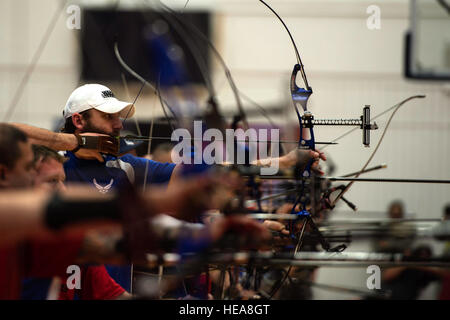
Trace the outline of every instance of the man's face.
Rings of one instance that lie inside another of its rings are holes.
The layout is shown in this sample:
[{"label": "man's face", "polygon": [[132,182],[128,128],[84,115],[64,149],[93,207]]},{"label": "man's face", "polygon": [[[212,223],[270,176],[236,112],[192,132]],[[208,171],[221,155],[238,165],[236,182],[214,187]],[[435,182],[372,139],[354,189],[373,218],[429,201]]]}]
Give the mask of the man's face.
[{"label": "man's face", "polygon": [[403,207],[399,205],[392,205],[390,208],[389,213],[389,217],[392,219],[402,219],[403,217]]},{"label": "man's face", "polygon": [[4,168],[4,173],[1,182],[2,186],[8,188],[23,188],[30,187],[34,184],[34,180],[36,175],[34,164],[34,157],[31,146],[30,142],[19,142],[19,149],[21,155],[16,162],[13,168]]},{"label": "man's face", "polygon": [[94,109],[89,110],[90,117],[86,119],[85,124],[81,132],[91,132],[96,133],[107,134],[113,136],[119,136],[120,132],[123,127],[122,122],[119,116],[119,113],[111,114],[105,113]]},{"label": "man's face", "polygon": [[50,157],[38,163],[36,167],[36,171],[37,173],[35,183],[39,186],[43,186],[48,188],[52,190],[64,190],[65,188],[64,184],[66,177],[64,170],[63,164],[55,159]]}]

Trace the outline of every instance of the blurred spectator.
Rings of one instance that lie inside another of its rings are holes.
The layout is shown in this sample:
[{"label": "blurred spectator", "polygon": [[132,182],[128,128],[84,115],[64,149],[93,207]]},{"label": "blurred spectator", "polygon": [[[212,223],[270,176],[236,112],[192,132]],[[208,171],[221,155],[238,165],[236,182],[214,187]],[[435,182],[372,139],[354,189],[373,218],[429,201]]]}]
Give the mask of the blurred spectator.
[{"label": "blurred spectator", "polygon": [[[441,279],[442,274],[442,270],[428,267],[396,267],[383,270],[382,281],[381,288],[385,291],[391,292],[389,299],[394,300],[416,300],[423,289],[427,287],[430,283]],[[412,260],[426,260],[432,258],[432,251],[430,247],[425,245],[421,245],[414,249],[411,254],[406,257]]]},{"label": "blurred spectator", "polygon": [[402,202],[398,200],[391,202],[391,203],[388,210],[388,214],[389,218],[394,219],[403,219],[404,217],[404,206],[403,202]]},{"label": "blurred spectator", "polygon": [[51,190],[58,190],[65,189],[64,183],[66,178],[64,170],[63,164],[67,159],[52,149],[44,146],[38,145],[32,145],[34,156],[35,165],[36,173],[35,184],[47,187]]},{"label": "blurred spectator", "polygon": [[173,163],[172,158],[172,151],[174,146],[170,143],[162,143],[155,147],[155,148],[153,152],[152,151],[151,159],[158,162],[163,163]]},{"label": "blurred spectator", "polygon": [[379,240],[374,243],[374,252],[395,253],[403,253],[412,246],[415,229],[410,223],[403,221],[405,211],[403,202],[397,200],[390,203],[387,214],[390,221],[380,226],[382,234]]}]

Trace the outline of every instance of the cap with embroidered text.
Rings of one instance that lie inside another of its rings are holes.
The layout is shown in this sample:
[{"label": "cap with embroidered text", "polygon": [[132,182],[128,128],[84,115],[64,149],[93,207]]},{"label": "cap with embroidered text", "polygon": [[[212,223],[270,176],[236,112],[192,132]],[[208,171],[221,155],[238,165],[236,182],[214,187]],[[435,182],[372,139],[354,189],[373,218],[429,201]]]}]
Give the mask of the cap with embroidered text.
[{"label": "cap with embroidered text", "polygon": [[74,90],[68,99],[63,111],[63,115],[66,119],[72,116],[73,114],[82,112],[91,109],[95,109],[107,113],[120,113],[120,118],[129,118],[133,116],[135,111],[135,106],[131,103],[121,101],[116,98],[110,89],[105,86],[98,84],[86,84]]}]

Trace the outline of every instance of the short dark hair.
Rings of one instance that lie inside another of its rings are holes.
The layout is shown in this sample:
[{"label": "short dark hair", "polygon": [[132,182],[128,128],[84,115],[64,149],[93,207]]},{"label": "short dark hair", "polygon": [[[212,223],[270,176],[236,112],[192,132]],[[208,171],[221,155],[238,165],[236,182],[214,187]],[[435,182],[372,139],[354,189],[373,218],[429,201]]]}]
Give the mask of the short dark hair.
[{"label": "short dark hair", "polygon": [[[72,119],[72,117],[70,117],[66,119],[64,125],[61,129],[60,131],[64,133],[75,133],[76,128],[73,124]],[[89,111],[92,109],[89,109],[79,113],[86,119],[89,119],[91,115]]]},{"label": "short dark hair", "polygon": [[67,160],[68,159],[61,155],[56,151],[52,149],[42,145],[32,145],[32,149],[34,154],[34,161],[35,163],[40,160],[44,161],[49,158],[53,159],[61,163],[62,164],[67,161]]},{"label": "short dark hair", "polygon": [[11,125],[4,123],[0,123],[0,164],[4,165],[8,168],[14,168],[16,161],[22,156],[19,146],[19,142],[26,143],[28,140],[27,135],[21,130]]},{"label": "short dark hair", "polygon": [[402,213],[404,210],[404,205],[403,201],[399,200],[396,200],[392,201],[389,205],[389,211],[390,211],[394,208],[396,207],[401,209]]}]

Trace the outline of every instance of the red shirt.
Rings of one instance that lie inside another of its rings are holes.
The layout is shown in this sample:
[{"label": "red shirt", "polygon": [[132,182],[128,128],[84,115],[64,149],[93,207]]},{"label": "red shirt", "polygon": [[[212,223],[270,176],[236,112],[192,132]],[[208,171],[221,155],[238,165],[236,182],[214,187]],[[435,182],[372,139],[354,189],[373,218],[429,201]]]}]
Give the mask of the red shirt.
[{"label": "red shirt", "polygon": [[20,295],[20,281],[23,273],[22,266],[19,262],[20,260],[20,254],[17,246],[1,247],[0,250],[0,300],[5,300],[18,299]]},{"label": "red shirt", "polygon": [[450,300],[450,272],[443,277],[440,295],[439,296],[439,300]]},{"label": "red shirt", "polygon": [[21,280],[25,277],[32,277],[49,278],[55,276],[65,277],[68,266],[74,263],[79,253],[84,238],[84,234],[73,234],[69,235],[63,235],[30,241],[16,245],[6,246],[0,247],[0,300],[15,299],[20,299]]},{"label": "red shirt", "polygon": [[104,265],[98,266],[87,266],[81,267],[81,289],[68,289],[66,283],[67,277],[63,278],[63,282],[60,290],[59,300],[74,300],[76,293],[80,300],[103,300],[114,299],[123,294],[126,291],[110,277]]}]

